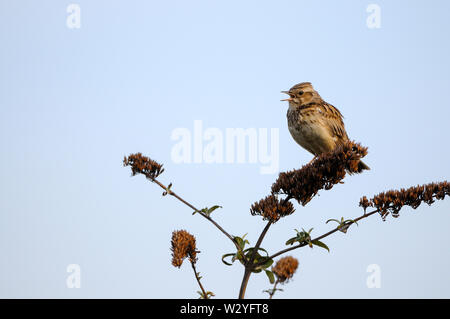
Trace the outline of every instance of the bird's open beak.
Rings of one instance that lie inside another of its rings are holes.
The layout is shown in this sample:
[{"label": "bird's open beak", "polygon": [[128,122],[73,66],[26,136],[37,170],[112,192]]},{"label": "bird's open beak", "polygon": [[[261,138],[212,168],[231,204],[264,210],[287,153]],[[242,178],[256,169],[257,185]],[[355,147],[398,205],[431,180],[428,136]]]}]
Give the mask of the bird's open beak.
[{"label": "bird's open beak", "polygon": [[292,96],[290,92],[286,91],[281,91],[281,93],[287,94],[291,97],[289,98],[280,100],[283,101],[292,101]]}]

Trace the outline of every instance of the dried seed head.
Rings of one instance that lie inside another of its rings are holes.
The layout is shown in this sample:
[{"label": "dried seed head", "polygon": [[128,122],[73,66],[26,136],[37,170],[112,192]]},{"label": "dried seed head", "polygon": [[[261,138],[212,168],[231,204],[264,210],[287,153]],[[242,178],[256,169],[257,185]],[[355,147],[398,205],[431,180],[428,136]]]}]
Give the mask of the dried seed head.
[{"label": "dried seed head", "polygon": [[286,282],[293,277],[294,274],[299,264],[297,259],[291,256],[287,256],[280,259],[272,269],[272,271],[277,277],[278,281],[282,283]]},{"label": "dried seed head", "polygon": [[300,169],[280,173],[278,179],[272,186],[272,193],[277,194],[284,194],[297,200],[300,204],[305,205],[322,189],[329,190],[336,184],[342,181],[346,174],[360,173],[359,162],[367,153],[367,148],[355,142],[348,141],[343,144],[338,146],[331,152],[322,154],[312,162],[305,165]]},{"label": "dried seed head", "polygon": [[179,268],[182,264],[184,259],[188,256],[191,263],[195,263],[197,261],[196,254],[197,256],[196,245],[196,241],[194,236],[184,230],[179,230],[172,233],[171,247],[172,255],[172,265]]},{"label": "dried seed head", "polygon": [[162,165],[151,159],[145,156],[140,153],[135,153],[137,154],[132,154],[127,157],[124,157],[123,164],[125,166],[131,166],[132,176],[134,176],[137,174],[141,174],[145,175],[148,179],[153,180],[159,176],[164,170],[162,167]]},{"label": "dried seed head", "polygon": [[366,212],[367,207],[370,206],[370,203],[366,196],[363,196],[360,200],[359,206],[362,207],[363,207],[364,211]]},{"label": "dried seed head", "polygon": [[400,209],[404,206],[409,206],[415,209],[423,202],[429,205],[433,204],[436,199],[440,200],[444,199],[446,195],[450,195],[450,183],[446,181],[438,183],[433,183],[422,185],[414,186],[407,189],[393,190],[380,193],[369,200],[364,196],[360,201],[360,205],[365,209],[370,206],[376,208],[379,212],[384,221],[390,213],[395,218],[399,216]]},{"label": "dried seed head", "polygon": [[292,203],[288,201],[284,200],[280,200],[274,195],[270,195],[265,198],[260,200],[259,202],[255,202],[251,207],[250,212],[253,215],[261,215],[264,220],[270,220],[274,223],[282,217],[292,214],[295,210]]}]

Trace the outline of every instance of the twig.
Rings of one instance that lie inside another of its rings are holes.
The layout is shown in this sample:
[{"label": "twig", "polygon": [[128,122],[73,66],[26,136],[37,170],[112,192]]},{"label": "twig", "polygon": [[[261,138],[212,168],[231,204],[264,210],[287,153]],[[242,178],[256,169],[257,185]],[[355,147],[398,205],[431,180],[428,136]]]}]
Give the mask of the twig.
[{"label": "twig", "polygon": [[[285,253],[301,247],[307,246],[309,244],[306,242],[304,242],[297,245],[280,251],[270,256],[269,258],[273,259],[274,258]],[[340,225],[328,232],[318,237],[311,240],[312,241],[314,241],[322,239],[340,230],[341,225]],[[378,209],[363,215],[355,219],[347,224],[348,226],[360,220],[368,217],[380,211]]]},{"label": "twig", "polygon": [[195,261],[193,260],[191,260],[192,269],[193,269],[195,276],[195,277],[202,292],[205,299],[208,299],[208,296],[202,284],[201,283],[199,275],[196,270],[195,265]]},{"label": "twig", "polygon": [[239,246],[232,236],[226,231],[216,222],[209,216],[202,212],[194,206],[185,200],[170,189],[170,190],[163,184],[154,178],[152,181],[154,182],[167,192],[167,194],[172,196],[176,198],[181,202],[193,210],[197,213],[198,213],[209,221],[215,226],[232,241],[236,248],[239,250],[240,248]]},{"label": "twig", "polygon": [[274,284],[273,288],[272,289],[269,293],[269,299],[273,299],[272,298],[275,293],[277,289],[276,288],[277,284],[280,282],[279,279],[277,279]]}]

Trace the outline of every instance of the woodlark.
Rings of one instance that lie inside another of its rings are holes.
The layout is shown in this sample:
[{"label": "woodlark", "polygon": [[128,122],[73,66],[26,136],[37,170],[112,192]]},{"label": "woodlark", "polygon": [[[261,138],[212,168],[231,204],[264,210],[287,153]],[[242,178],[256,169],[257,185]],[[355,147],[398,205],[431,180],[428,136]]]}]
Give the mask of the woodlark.
[{"label": "woodlark", "polygon": [[[308,81],[294,85],[289,91],[282,91],[282,93],[288,94],[290,98],[281,101],[289,101],[289,108],[287,113],[288,127],[292,136],[297,143],[316,157],[321,154],[332,150],[340,144],[348,140],[348,138],[343,121],[343,117],[339,110],[332,105],[324,101],[318,93]],[[358,167],[359,171],[371,169],[361,161]]]}]

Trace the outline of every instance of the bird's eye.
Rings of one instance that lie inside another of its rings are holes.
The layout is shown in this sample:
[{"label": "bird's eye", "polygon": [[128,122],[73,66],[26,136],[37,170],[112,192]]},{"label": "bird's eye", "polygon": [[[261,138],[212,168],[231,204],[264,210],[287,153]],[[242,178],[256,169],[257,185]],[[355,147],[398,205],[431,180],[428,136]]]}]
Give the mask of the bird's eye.
[{"label": "bird's eye", "polygon": [[302,95],[304,92],[303,91],[299,91],[298,94],[298,95]]}]

